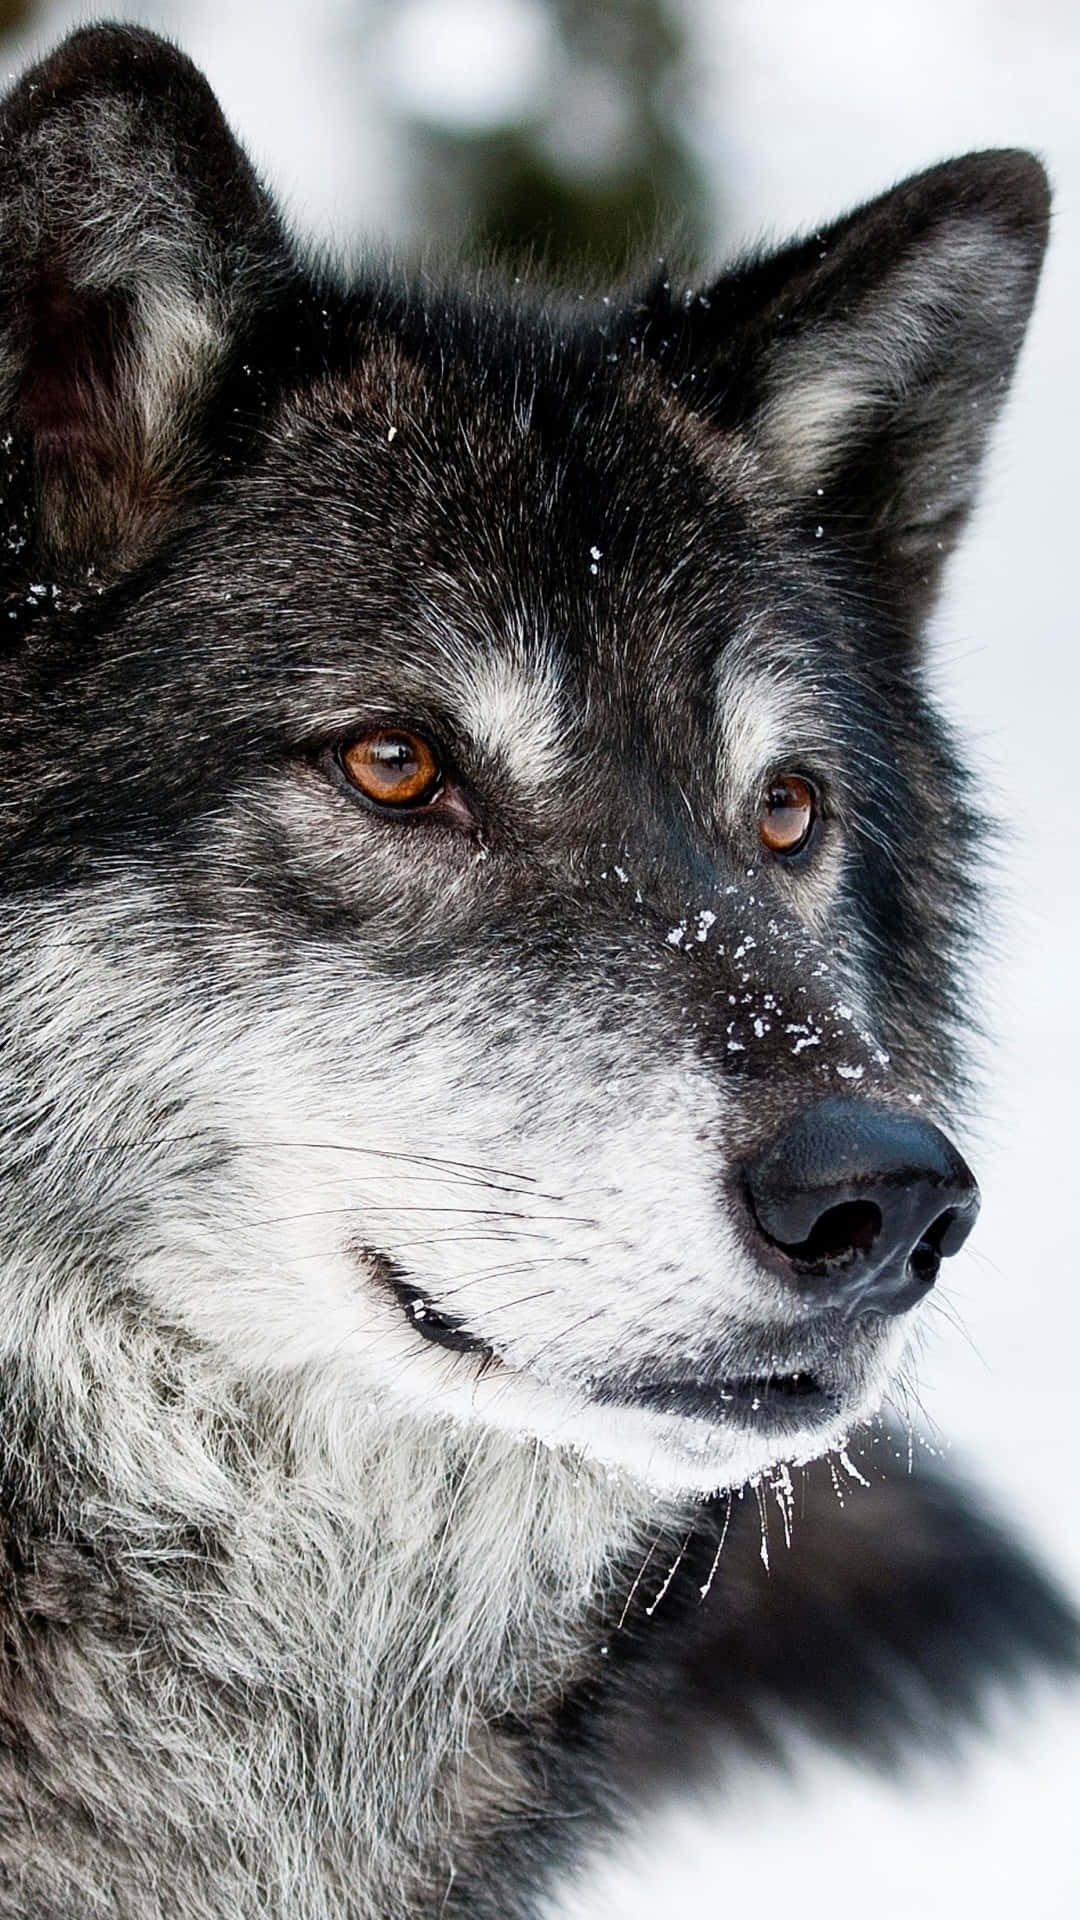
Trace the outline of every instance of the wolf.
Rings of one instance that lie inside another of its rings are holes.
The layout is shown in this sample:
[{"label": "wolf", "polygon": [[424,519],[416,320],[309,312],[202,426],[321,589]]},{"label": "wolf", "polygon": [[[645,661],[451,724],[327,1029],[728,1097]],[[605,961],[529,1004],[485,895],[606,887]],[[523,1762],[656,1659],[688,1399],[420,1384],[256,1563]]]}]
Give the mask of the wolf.
[{"label": "wolf", "polygon": [[149,32],[101,24],[74,34],[16,84],[0,110],[3,644],[0,653],[0,1568],[0,1914],[21,1920],[528,1920],[596,1837],[615,1834],[659,1787],[810,1730],[887,1764],[977,1718],[988,1685],[1035,1670],[1076,1671],[1080,1636],[1072,1606],[971,1495],[917,1457],[887,1414],[940,1268],[973,1226],[978,1188],[957,1146],[985,808],[924,685],[924,629],[1020,345],[1047,235],[1047,183],[1030,155],[996,151],[945,162],[811,236],[687,287],[663,264],[615,296],[374,269],[356,279],[302,256],[189,60]]}]

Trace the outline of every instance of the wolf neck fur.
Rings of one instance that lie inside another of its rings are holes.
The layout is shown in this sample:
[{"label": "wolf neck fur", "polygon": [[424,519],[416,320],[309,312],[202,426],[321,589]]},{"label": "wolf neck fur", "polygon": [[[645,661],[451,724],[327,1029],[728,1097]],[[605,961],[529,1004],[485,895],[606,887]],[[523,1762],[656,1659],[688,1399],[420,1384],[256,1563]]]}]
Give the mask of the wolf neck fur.
[{"label": "wolf neck fur", "polygon": [[[117,1302],[107,1316],[78,1311],[70,1295],[38,1316],[29,1360],[6,1362],[9,1445],[34,1449],[35,1531],[77,1557],[84,1592],[88,1568],[129,1620],[137,1687],[123,1702],[124,1736],[140,1741],[144,1804],[126,1776],[109,1805],[110,1767],[101,1765],[111,1652],[86,1619],[70,1623],[72,1654],[58,1698],[72,1764],[103,1831],[125,1850],[139,1847],[143,1827],[164,1821],[182,1854],[213,1855],[212,1833],[238,1864],[249,1849],[266,1861],[266,1911],[309,1916],[422,1910],[453,1873],[456,1830],[476,1832],[526,1788],[512,1746],[491,1733],[504,1716],[542,1718],[598,1658],[602,1612],[623,1558],[658,1527],[657,1501],[638,1485],[570,1455],[495,1433],[425,1422],[359,1397],[347,1379],[298,1375],[255,1384],[238,1378],[205,1349],[160,1329],[151,1334]],[[237,1914],[247,1914],[252,1887],[237,1864]],[[189,1910],[201,1916],[200,1888],[192,1882]],[[412,1907],[397,1905],[410,1873]],[[134,1652],[141,1642],[156,1649],[143,1663]]]}]

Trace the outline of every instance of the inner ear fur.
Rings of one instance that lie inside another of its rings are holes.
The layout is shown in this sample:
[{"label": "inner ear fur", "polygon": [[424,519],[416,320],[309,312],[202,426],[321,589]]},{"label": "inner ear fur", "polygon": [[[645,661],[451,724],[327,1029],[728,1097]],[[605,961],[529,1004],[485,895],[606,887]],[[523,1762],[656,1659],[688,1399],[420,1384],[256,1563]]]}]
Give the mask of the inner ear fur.
[{"label": "inner ear fur", "polygon": [[62,576],[89,567],[106,577],[136,563],[160,535],[200,468],[202,419],[244,320],[266,296],[267,282],[284,257],[275,215],[203,77],[173,46],[139,29],[109,26],[78,31],[20,81],[0,107],[0,406],[11,487],[22,478],[29,558]]},{"label": "inner ear fur", "polygon": [[876,589],[902,628],[918,630],[935,596],[942,565],[971,509],[988,434],[1005,396],[1032,306],[1048,233],[1049,188],[1039,161],[1023,151],[989,151],[948,162],[916,176],[809,238],[739,266],[701,294],[686,295],[682,314],[666,288],[652,304],[646,339],[695,381],[679,384],[719,426],[745,433],[807,529],[862,552]]}]

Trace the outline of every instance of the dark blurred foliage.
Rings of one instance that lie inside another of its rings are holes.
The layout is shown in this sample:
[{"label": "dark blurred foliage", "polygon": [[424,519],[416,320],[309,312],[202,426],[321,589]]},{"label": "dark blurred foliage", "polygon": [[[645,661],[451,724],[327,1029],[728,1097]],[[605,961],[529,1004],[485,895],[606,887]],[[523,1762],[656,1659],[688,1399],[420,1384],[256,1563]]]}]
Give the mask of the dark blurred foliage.
[{"label": "dark blurred foliage", "polygon": [[662,0],[544,0],[556,52],[552,74],[536,90],[535,105],[516,123],[492,129],[450,127],[412,117],[409,126],[411,192],[420,232],[452,242],[456,250],[481,259],[495,254],[515,262],[538,256],[555,274],[617,274],[659,234],[678,237],[680,252],[697,253],[707,228],[705,179],[680,128],[679,109],[690,59],[685,25]]}]

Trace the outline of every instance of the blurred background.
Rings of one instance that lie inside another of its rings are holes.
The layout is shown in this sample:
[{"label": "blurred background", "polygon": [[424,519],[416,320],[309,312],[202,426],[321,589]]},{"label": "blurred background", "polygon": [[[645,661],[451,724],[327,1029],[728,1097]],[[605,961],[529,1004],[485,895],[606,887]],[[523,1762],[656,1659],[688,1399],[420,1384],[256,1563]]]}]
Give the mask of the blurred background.
[{"label": "blurred background", "polygon": [[[948,1264],[919,1382],[930,1441],[978,1479],[1076,1593],[1080,1593],[1080,1493],[1076,1463],[1080,1365],[1080,1274],[1070,1210],[1080,1184],[1073,1125],[1079,1064],[1080,802],[1076,713],[1080,666],[1074,609],[1080,192],[1080,5],[1068,0],[684,0],[161,0],[97,7],[80,0],[0,0],[0,73],[13,72],[71,25],[97,15],[143,21],[177,38],[209,74],[227,112],[300,233],[349,254],[370,243],[413,252],[432,240],[468,256],[528,248],[569,275],[610,276],[657,234],[675,235],[681,253],[704,263],[747,241],[813,226],[923,165],[976,146],[1023,144],[1043,154],[1056,186],[1056,229],[1042,295],[1010,409],[995,443],[978,520],[956,563],[936,626],[933,671],[986,776],[1010,835],[999,931],[986,969],[988,1096],[965,1147],[981,1178],[985,1205],[974,1247]],[[991,1739],[961,1772],[928,1766],[898,1792],[812,1755],[785,1784],[747,1774],[733,1799],[671,1807],[637,1835],[633,1862],[592,1872],[550,1920],[643,1920],[678,1907],[706,1920],[734,1908],[818,1920],[911,1920],[914,1915],[1075,1920],[1080,1913],[1080,1700],[1043,1697],[996,1714]]]}]

